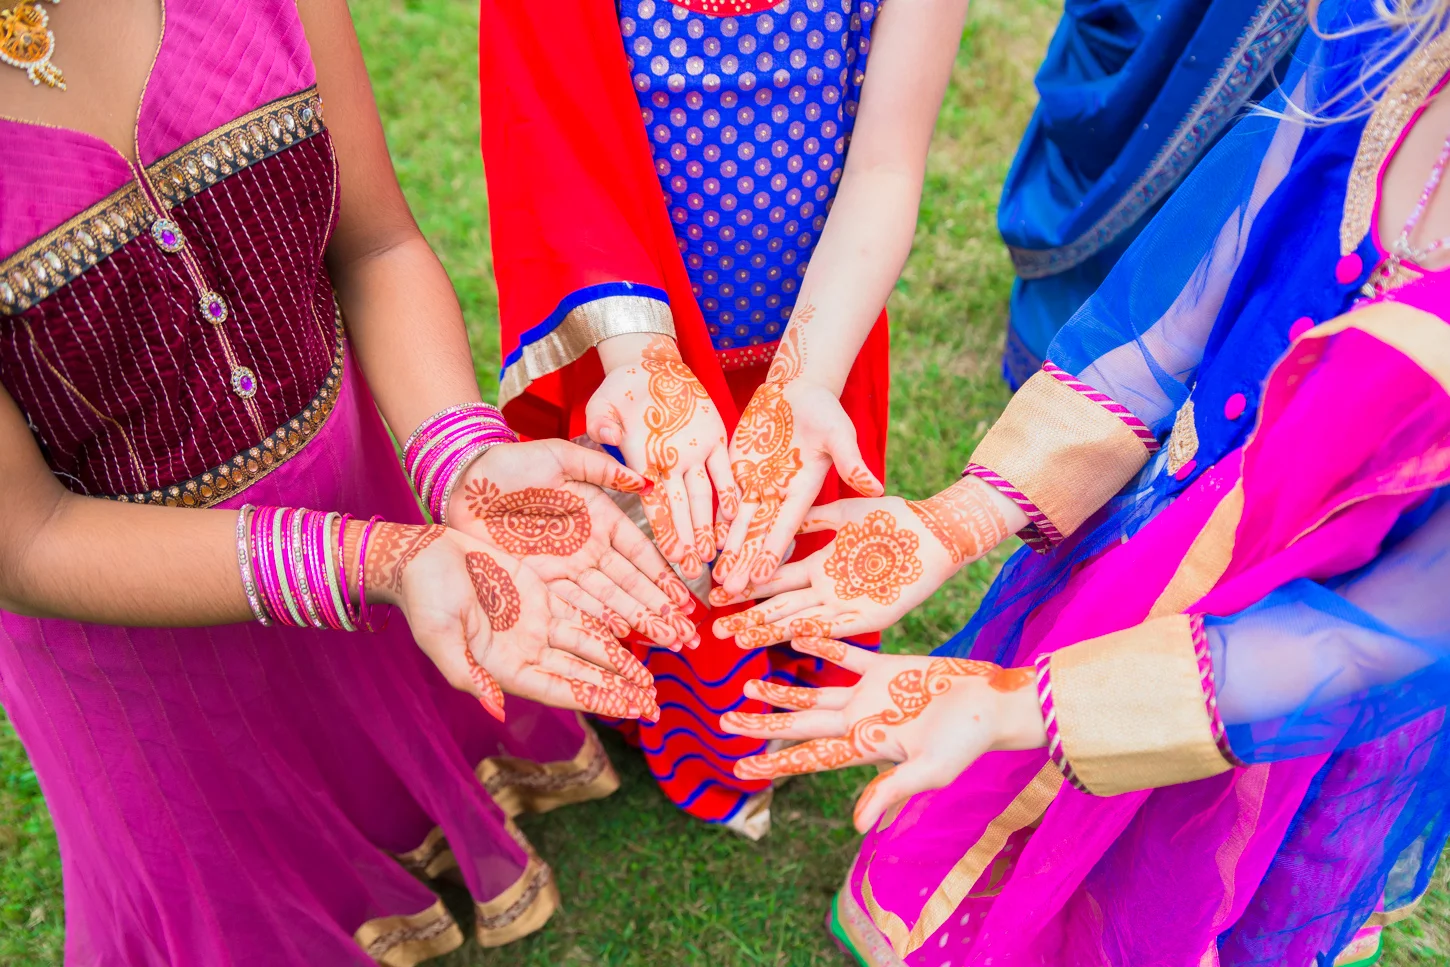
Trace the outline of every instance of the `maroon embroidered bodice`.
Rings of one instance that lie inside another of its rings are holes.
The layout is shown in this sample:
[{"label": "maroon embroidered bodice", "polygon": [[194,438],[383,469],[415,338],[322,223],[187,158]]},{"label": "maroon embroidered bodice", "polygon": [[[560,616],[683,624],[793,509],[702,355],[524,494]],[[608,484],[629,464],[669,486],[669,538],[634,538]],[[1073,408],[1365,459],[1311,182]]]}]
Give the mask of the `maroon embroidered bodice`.
[{"label": "maroon embroidered bodice", "polygon": [[[294,11],[286,0],[242,5],[245,11],[219,13],[199,0],[170,0],[164,40],[142,115],[144,182],[119,154],[83,135],[0,119],[0,221],[51,226],[19,247],[0,239],[0,382],[20,406],[53,472],[75,493],[200,506],[225,498],[293,453],[322,425],[339,387],[344,344],[323,256],[339,210],[336,163]],[[217,77],[225,122],[195,134],[186,128],[216,120],[197,110],[169,111],[161,98],[186,98],[209,86],[197,73],[226,70],[226,58],[251,56],[224,46],[198,54],[167,56],[176,34],[201,33],[227,17],[243,20],[230,26],[293,48],[280,67],[253,84]],[[67,185],[67,162],[73,162],[77,181]],[[146,135],[157,148],[149,159]],[[229,100],[246,110],[225,110]]]}]

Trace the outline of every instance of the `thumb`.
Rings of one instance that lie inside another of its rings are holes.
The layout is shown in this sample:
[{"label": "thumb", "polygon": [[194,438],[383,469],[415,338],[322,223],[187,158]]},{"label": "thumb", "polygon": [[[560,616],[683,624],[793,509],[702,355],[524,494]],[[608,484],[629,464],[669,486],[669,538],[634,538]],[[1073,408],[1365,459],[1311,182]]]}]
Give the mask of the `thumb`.
[{"label": "thumb", "polygon": [[938,778],[935,769],[923,763],[923,759],[915,757],[879,775],[869,783],[858,798],[853,815],[855,829],[863,834],[875,827],[884,815],[897,809],[913,796],[947,784]]},{"label": "thumb", "polygon": [[846,501],[836,501],[831,503],[811,507],[808,512],[797,533],[805,534],[823,531],[835,531],[849,518],[845,507]]},{"label": "thumb", "polygon": [[599,443],[616,447],[622,445],[624,437],[624,428],[622,420],[614,403],[600,392],[596,392],[590,399],[586,407],[586,431],[589,437]]},{"label": "thumb", "polygon": [[[604,488],[632,493],[644,493],[652,487],[651,482],[641,475],[617,461],[609,454],[584,447],[570,445],[568,452],[568,458],[564,466],[565,473],[573,480],[588,483]],[[617,424],[602,424],[607,429],[617,428]],[[590,435],[598,439],[593,429],[591,424]]]},{"label": "thumb", "polygon": [[837,471],[842,480],[863,496],[878,497],[885,493],[885,488],[867,466],[862,456],[854,428],[848,423],[831,434],[827,441],[827,446]]}]

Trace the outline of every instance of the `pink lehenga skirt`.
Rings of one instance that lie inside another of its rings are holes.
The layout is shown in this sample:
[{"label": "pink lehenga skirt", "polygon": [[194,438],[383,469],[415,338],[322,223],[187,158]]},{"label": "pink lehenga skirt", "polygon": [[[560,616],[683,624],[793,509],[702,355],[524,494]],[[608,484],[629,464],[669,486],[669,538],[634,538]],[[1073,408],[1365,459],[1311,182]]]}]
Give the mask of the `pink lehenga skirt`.
[{"label": "pink lehenga skirt", "polygon": [[[0,613],[0,698],[33,763],[57,830],[65,884],[68,963],[91,965],[410,965],[460,946],[464,934],[422,878],[452,875],[476,900],[476,936],[485,946],[505,943],[538,928],[559,905],[551,873],[509,817],[608,795],[619,782],[593,733],[574,715],[511,698],[507,725],[496,724],[471,697],[450,688],[413,641],[400,615],[373,635],[270,629],[251,624],[196,629],[120,628]],[[409,522],[422,518],[362,378],[348,359],[335,406],[314,439],[223,507],[249,502],[304,506]]]}]

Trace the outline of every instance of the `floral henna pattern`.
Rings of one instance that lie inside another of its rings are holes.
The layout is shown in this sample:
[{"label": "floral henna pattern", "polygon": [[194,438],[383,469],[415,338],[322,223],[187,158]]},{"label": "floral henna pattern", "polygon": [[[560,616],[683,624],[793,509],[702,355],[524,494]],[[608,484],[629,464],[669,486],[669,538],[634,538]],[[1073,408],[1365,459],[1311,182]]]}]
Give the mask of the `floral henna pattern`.
[{"label": "floral henna pattern", "polygon": [[792,642],[792,646],[795,650],[839,664],[845,660],[850,646],[843,642],[831,638],[801,637]]},{"label": "floral henna pattern", "polygon": [[[996,507],[977,490],[977,485],[984,489],[988,486],[974,477],[968,477],[974,484],[956,485],[924,501],[907,501],[908,506],[928,530],[947,550],[953,563],[959,566],[979,557],[1007,536],[1007,523]],[[972,490],[964,490],[962,486],[972,486]]]},{"label": "floral henna pattern", "polygon": [[[893,677],[886,687],[892,707],[857,720],[845,736],[812,740],[777,752],[741,760],[735,767],[736,776],[743,779],[768,779],[783,775],[830,770],[852,763],[880,761],[882,748],[890,738],[889,730],[907,724],[920,716],[932,701],[949,691],[957,680],[967,677],[985,677],[990,687],[1003,692],[1027,686],[1033,681],[1032,668],[1003,669],[994,663],[954,658],[938,658],[930,661],[925,667],[905,670]],[[763,730],[762,725],[745,722],[745,713],[727,713],[731,726],[745,731]],[[785,727],[771,725],[771,731]]]},{"label": "floral henna pattern", "polygon": [[480,552],[471,552],[466,555],[465,562],[478,599],[489,619],[493,632],[507,631],[516,624],[521,614],[521,602],[519,593],[510,575],[487,554]]},{"label": "floral henna pattern", "polygon": [[446,528],[439,526],[422,526],[378,523],[369,539],[367,559],[365,563],[366,584],[376,588],[387,588],[396,593],[401,593],[403,575],[409,564],[426,548],[446,533]]},{"label": "floral henna pattern", "polygon": [[844,601],[866,596],[879,605],[887,606],[898,600],[902,589],[922,577],[923,569],[917,554],[920,539],[910,530],[897,527],[894,517],[888,511],[878,510],[868,514],[862,524],[848,522],[841,525],[834,540],[835,549],[824,564],[825,574],[835,580],[835,595]]},{"label": "floral henna pattern", "polygon": [[800,375],[803,357],[798,328],[790,328],[781,343],[764,383],[755,392],[740,419],[733,436],[738,456],[732,464],[733,475],[745,501],[757,505],[738,554],[723,555],[715,568],[721,578],[728,576],[738,560],[758,560],[750,577],[757,582],[768,580],[780,563],[775,554],[757,556],[788,493],[790,484],[804,466],[800,448],[791,445],[794,434],[793,410],[783,394],[786,384]]},{"label": "floral henna pattern", "polygon": [[794,726],[796,717],[788,713],[762,714],[761,713],[735,712],[726,713],[731,717],[732,725],[738,728],[764,732],[775,732],[788,730]]},{"label": "floral henna pattern", "polygon": [[870,497],[878,496],[881,492],[879,485],[873,477],[864,469],[858,466],[852,468],[845,481],[848,485],[858,493]]},{"label": "floral henna pattern", "polygon": [[631,627],[625,618],[606,606],[602,620],[610,634],[616,638],[626,638],[630,633]]},{"label": "floral henna pattern", "polygon": [[630,696],[616,688],[570,679],[568,683],[575,702],[586,711],[608,717],[626,719],[638,718],[648,710],[637,701],[632,701]]},{"label": "floral henna pattern", "polygon": [[641,364],[648,375],[647,388],[651,402],[645,411],[644,418],[648,432],[645,444],[646,464],[649,474],[665,481],[679,462],[679,453],[670,439],[687,426],[699,403],[708,401],[708,394],[681,357],[674,341],[657,335],[642,352]]},{"label": "floral henna pattern", "polygon": [[777,707],[798,710],[812,709],[817,703],[816,689],[799,686],[788,686],[761,680],[755,680],[755,689],[760,700]]},{"label": "floral henna pattern", "polygon": [[581,624],[603,645],[609,662],[614,671],[627,681],[642,688],[653,686],[654,678],[645,667],[611,632],[608,626],[602,621],[590,615],[581,613],[580,618]]},{"label": "floral henna pattern", "polygon": [[485,524],[493,541],[505,551],[518,556],[548,555],[553,556],[570,556],[585,546],[591,534],[592,523],[586,502],[575,494],[559,489],[532,487],[504,494],[491,481],[482,479],[469,482],[465,490],[467,505],[473,516]]}]

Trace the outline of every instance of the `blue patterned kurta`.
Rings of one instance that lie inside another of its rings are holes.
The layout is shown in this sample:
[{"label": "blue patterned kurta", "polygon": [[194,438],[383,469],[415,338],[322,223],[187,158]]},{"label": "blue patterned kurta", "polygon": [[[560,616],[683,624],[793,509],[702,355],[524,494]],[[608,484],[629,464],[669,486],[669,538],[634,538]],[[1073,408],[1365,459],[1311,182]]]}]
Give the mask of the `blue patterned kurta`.
[{"label": "blue patterned kurta", "polygon": [[734,17],[716,17],[658,0],[621,0],[620,26],[657,170],[691,282],[717,351],[777,341],[784,329],[840,179],[865,70],[876,4],[865,0],[786,0],[762,12]]}]

